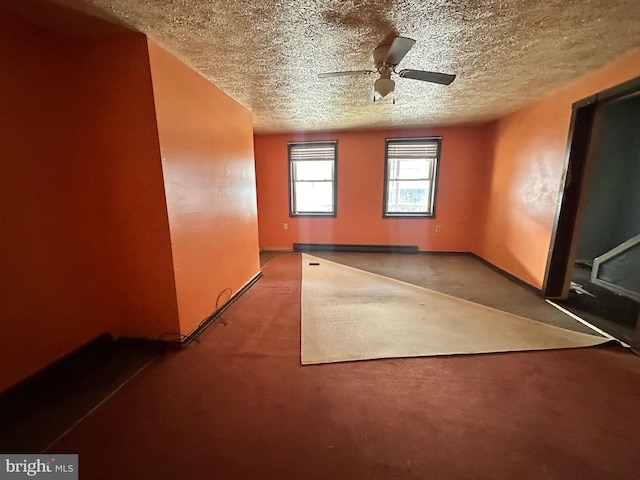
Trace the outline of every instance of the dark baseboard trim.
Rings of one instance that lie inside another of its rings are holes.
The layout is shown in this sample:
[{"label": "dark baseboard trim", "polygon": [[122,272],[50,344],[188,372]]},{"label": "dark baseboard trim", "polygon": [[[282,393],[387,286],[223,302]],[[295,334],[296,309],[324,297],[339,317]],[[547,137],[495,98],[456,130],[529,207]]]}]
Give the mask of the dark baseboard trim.
[{"label": "dark baseboard trim", "polygon": [[195,329],[189,334],[182,338],[181,342],[174,342],[182,348],[186,348],[191,342],[195,340],[211,325],[234,303],[252,286],[263,276],[261,271],[255,275],[234,295],[202,321],[196,329]]},{"label": "dark baseboard trim", "polygon": [[418,246],[389,245],[369,245],[347,244],[327,244],[305,243],[293,243],[293,250],[299,252],[325,251],[346,252],[386,253],[418,253]]},{"label": "dark baseboard trim", "polygon": [[471,251],[469,254],[496,272],[504,276],[515,283],[540,297],[544,298],[542,290],[524,281],[519,278],[495,265],[476,254]]},{"label": "dark baseboard trim", "polygon": [[104,333],[84,344],[60,358],[56,360],[0,393],[0,424],[4,420],[1,412],[9,412],[13,414],[27,409],[39,399],[45,399],[49,397],[51,392],[58,391],[82,373],[90,369],[93,364],[106,353],[112,351],[115,347],[115,342],[110,334]]},{"label": "dark baseboard trim", "polygon": [[443,255],[464,256],[470,256],[474,255],[471,252],[467,251],[420,251],[417,253],[427,255]]},{"label": "dark baseboard trim", "polygon": [[119,338],[115,341],[110,333],[103,333],[60,358],[52,362],[41,369],[0,393],[0,424],[3,419],[3,412],[16,412],[25,410],[38,402],[47,400],[55,393],[61,391],[75,383],[78,378],[90,371],[106,357],[123,348],[130,348],[143,349],[158,355],[164,352],[167,342],[135,338]]}]

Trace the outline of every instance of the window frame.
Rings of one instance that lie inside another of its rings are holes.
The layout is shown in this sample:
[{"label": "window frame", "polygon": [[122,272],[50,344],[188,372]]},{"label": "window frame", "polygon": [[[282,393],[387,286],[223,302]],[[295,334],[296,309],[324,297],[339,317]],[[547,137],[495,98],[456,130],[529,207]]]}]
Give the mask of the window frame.
[{"label": "window frame", "polygon": [[[337,171],[338,161],[337,163],[338,144],[337,140],[329,140],[325,141],[299,142],[288,142],[288,165],[289,197],[289,217],[302,217],[329,218],[337,216]],[[294,179],[294,163],[296,160],[292,159],[291,153],[293,148],[298,147],[313,147],[316,146],[333,146],[334,153],[333,156],[333,167],[331,184],[333,189],[332,194],[333,208],[331,212],[304,212],[300,213],[296,212],[294,208],[296,196],[295,186],[297,182]]]},{"label": "window frame", "polygon": [[[414,137],[410,138],[389,138],[385,139],[384,179],[382,214],[383,218],[416,218],[423,219],[436,217],[436,205],[439,175],[439,171],[442,142],[442,137]],[[436,155],[434,160],[433,173],[431,184],[431,212],[388,212],[388,198],[390,177],[389,174],[389,147],[391,144],[414,143],[425,142],[436,143]]]}]

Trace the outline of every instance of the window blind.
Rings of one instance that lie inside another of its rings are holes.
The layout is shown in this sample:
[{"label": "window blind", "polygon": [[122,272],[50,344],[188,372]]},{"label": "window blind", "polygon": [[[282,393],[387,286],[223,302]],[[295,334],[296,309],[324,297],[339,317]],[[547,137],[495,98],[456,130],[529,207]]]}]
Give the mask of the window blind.
[{"label": "window blind", "polygon": [[289,145],[289,157],[291,161],[312,161],[316,160],[323,161],[334,161],[336,144],[334,143],[326,143],[328,144],[308,145]]},{"label": "window blind", "polygon": [[438,152],[438,143],[434,141],[421,141],[411,142],[399,141],[401,142],[388,141],[388,159],[391,160],[418,159],[436,159]]}]

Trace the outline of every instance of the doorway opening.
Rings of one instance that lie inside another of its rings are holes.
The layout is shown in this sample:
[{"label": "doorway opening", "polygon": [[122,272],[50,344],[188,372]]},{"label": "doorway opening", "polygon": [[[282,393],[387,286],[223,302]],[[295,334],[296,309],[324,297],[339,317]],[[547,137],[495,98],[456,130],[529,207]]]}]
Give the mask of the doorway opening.
[{"label": "doorway opening", "polygon": [[543,289],[544,294],[575,314],[640,351],[640,78],[580,101],[573,105],[573,110],[563,188],[554,228]]}]

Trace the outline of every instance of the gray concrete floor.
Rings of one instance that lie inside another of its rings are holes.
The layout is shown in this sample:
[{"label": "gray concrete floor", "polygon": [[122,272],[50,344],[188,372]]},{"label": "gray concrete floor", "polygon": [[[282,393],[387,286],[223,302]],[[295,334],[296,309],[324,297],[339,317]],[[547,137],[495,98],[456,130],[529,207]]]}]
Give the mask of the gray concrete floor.
[{"label": "gray concrete floor", "polygon": [[[478,259],[470,255],[450,254],[406,254],[343,252],[312,252],[313,256],[392,278],[522,316],[552,325],[584,333],[598,335],[592,330],[550,305],[540,296],[536,295],[533,290],[519,284],[491,268]],[[261,253],[261,265],[265,265],[269,261],[282,252],[265,251]]]}]

